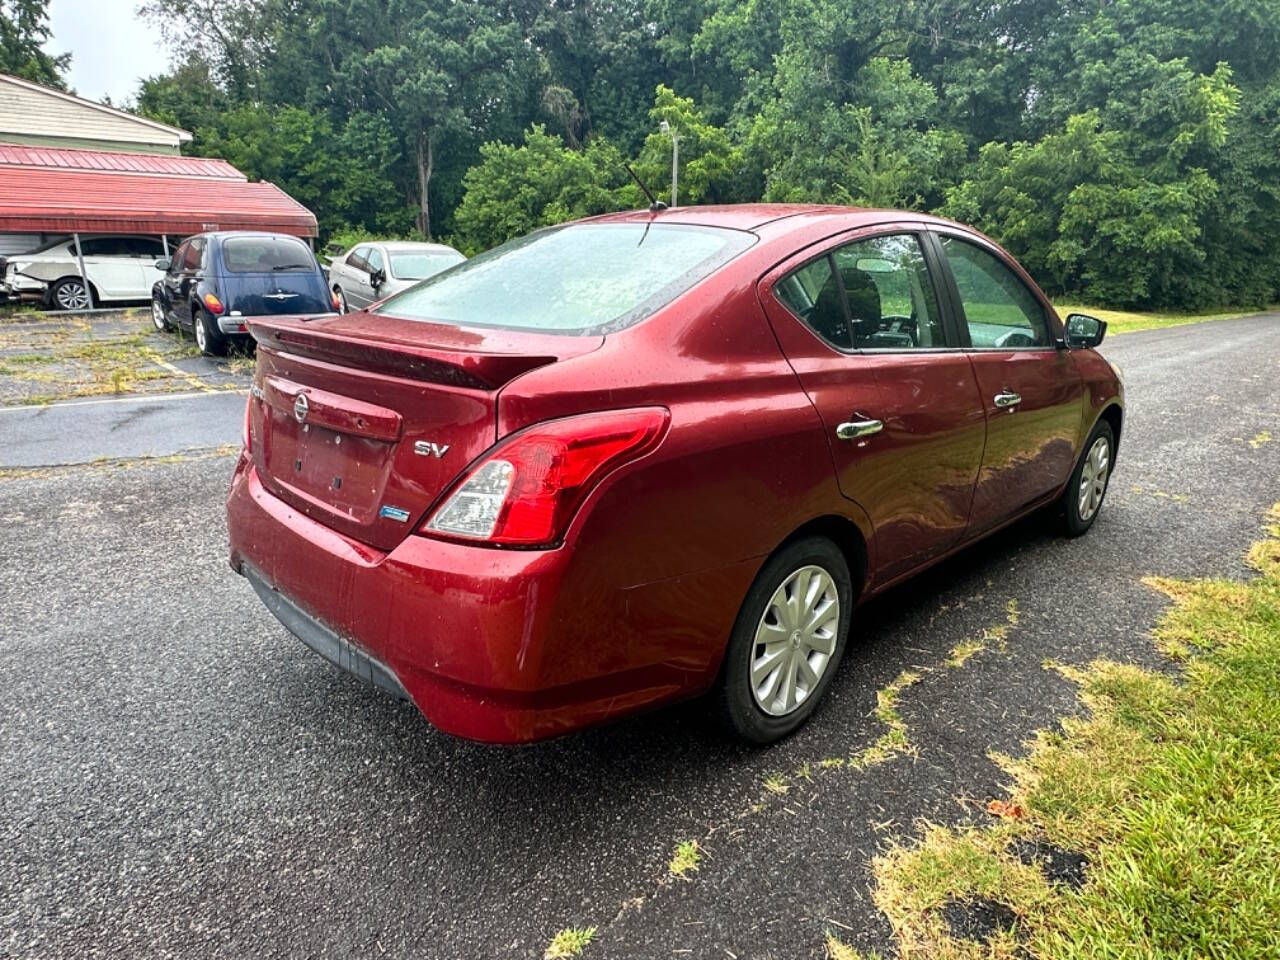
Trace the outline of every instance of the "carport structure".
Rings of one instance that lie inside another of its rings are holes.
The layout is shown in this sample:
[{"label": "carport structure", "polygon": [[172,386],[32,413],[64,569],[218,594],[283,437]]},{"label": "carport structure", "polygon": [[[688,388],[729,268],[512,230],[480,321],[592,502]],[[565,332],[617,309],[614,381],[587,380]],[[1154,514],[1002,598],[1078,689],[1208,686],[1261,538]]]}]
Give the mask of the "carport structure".
[{"label": "carport structure", "polygon": [[318,234],[315,215],[271,182],[251,182],[228,162],[218,159],[153,154],[119,153],[0,144],[0,233],[34,233],[70,236],[75,240],[76,270],[89,289],[80,246],[81,234],[131,234],[163,238],[167,250],[171,241],[210,230],[263,230],[312,239]]}]

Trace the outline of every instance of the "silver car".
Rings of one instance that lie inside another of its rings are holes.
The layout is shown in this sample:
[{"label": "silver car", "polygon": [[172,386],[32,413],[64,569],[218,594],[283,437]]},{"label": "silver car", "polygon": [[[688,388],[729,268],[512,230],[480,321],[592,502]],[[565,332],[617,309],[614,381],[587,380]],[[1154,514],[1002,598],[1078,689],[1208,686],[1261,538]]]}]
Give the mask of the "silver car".
[{"label": "silver car", "polygon": [[358,243],[346,253],[334,258],[329,265],[329,284],[340,303],[342,312],[362,309],[467,259],[450,245],[403,241]]}]

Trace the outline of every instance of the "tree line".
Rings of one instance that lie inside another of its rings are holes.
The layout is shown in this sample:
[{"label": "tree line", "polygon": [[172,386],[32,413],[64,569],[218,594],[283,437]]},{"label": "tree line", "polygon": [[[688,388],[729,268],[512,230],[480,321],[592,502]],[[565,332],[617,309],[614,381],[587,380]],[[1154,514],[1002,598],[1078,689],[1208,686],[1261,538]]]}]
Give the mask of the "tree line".
[{"label": "tree line", "polygon": [[[671,141],[658,127],[664,119],[680,136],[680,203],[791,201],[916,208],[972,223],[1011,249],[1050,292],[1114,306],[1191,308],[1272,302],[1280,291],[1280,0],[653,0],[146,0],[140,11],[163,36],[173,62],[141,84],[134,109],[196,133],[190,152],[224,157],[252,176],[275,181],[316,212],[325,237],[365,233],[442,237],[473,253],[540,225],[642,203],[624,160],[660,195],[670,182]],[[44,0],[0,0],[29,7]]]}]

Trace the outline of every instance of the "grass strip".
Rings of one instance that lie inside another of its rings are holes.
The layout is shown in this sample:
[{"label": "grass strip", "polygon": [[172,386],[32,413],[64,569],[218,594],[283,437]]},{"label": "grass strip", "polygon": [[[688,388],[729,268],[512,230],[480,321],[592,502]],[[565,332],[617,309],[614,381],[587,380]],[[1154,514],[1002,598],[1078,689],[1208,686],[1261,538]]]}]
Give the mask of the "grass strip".
[{"label": "grass strip", "polygon": [[[1251,581],[1153,579],[1146,582],[1175,601],[1154,632],[1159,649],[1183,666],[1182,678],[1102,659],[1084,668],[1062,670],[1078,682],[1086,714],[1063,720],[1059,730],[1039,732],[1024,759],[1002,761],[1013,780],[1010,798],[988,806],[999,818],[990,826],[956,829],[930,827],[914,842],[896,844],[875,861],[875,900],[894,926],[901,958],[988,958],[1228,957],[1243,960],[1280,957],[1277,923],[1280,911],[1280,737],[1280,503],[1267,514],[1266,538],[1253,545],[1247,560],[1259,574]],[[1042,863],[1018,854],[1030,848],[1084,855],[1088,865],[1080,888],[1058,882]],[[957,934],[955,916],[974,904],[1013,921],[981,936]]]}]

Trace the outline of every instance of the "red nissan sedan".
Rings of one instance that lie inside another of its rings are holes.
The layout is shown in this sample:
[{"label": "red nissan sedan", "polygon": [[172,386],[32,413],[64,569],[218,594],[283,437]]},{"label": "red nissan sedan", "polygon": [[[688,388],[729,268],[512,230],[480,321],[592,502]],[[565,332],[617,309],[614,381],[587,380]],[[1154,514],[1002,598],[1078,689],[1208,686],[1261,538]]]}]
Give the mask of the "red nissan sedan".
[{"label": "red nissan sedan", "polygon": [[1115,460],[1124,411],[1120,373],[1095,351],[1106,325],[1082,314],[1062,321],[1029,276],[1000,247],[968,228],[917,213],[756,204],[620,213],[538,231],[453,268],[366,310],[339,317],[262,317],[250,321],[259,356],[228,505],[231,562],[290,631],[327,659],[414,703],[435,727],[466,738],[507,743],[537,740],[712,690],[714,708],[738,735],[761,744],[788,735],[806,720],[831,685],[862,601],[1039,507],[1058,511],[1068,534],[1083,534],[1096,519]]}]

